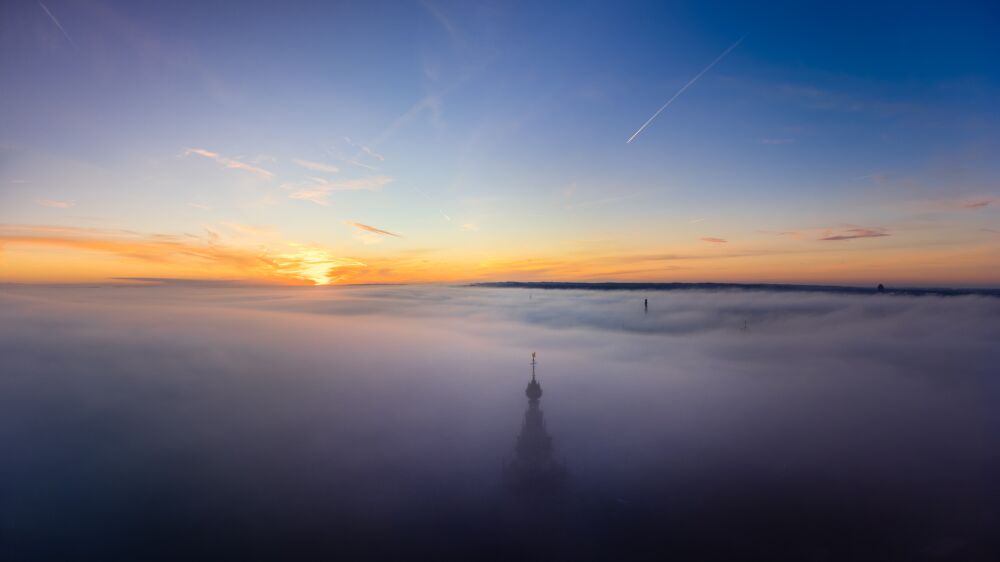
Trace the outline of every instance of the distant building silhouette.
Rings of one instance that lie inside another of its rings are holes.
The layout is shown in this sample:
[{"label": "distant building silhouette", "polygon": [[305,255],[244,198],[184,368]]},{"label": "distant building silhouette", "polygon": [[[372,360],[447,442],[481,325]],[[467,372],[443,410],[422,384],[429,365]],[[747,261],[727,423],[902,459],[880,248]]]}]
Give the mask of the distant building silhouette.
[{"label": "distant building silhouette", "polygon": [[544,414],[540,407],[542,388],[536,377],[535,368],[536,364],[535,353],[532,353],[532,369],[531,378],[525,390],[528,402],[522,427],[515,444],[514,457],[504,466],[504,477],[509,487],[516,492],[536,495],[556,492],[564,486],[567,473],[565,467],[553,458],[554,445],[545,425]]},{"label": "distant building silhouette", "polygon": [[885,288],[883,284],[879,283],[877,287],[877,292],[881,293],[885,292]]}]

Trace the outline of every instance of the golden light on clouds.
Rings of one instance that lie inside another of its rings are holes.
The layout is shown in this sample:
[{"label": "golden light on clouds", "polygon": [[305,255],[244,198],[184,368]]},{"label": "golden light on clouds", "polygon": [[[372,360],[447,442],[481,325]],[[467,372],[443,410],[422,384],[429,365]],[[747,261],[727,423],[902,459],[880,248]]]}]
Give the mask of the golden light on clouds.
[{"label": "golden light on clouds", "polygon": [[339,282],[349,277],[352,268],[364,268],[366,264],[358,260],[340,257],[321,247],[293,243],[289,243],[292,251],[268,257],[263,257],[268,263],[272,264],[275,272],[280,276],[296,279],[308,280],[317,285],[326,285]]},{"label": "golden light on clouds", "polygon": [[996,283],[996,274],[980,265],[994,257],[997,245],[991,240],[959,247],[878,243],[895,237],[861,237],[844,243],[821,238],[799,239],[769,234],[755,241],[706,244],[698,239],[663,250],[629,251],[606,245],[587,244],[577,249],[419,249],[396,246],[347,251],[337,248],[288,240],[271,227],[221,223],[219,227],[205,228],[204,235],[143,233],[125,230],[29,225],[0,225],[0,282],[105,282],[117,278],[143,277],[234,280],[264,283],[326,285],[348,283],[410,283],[506,280],[529,281],[703,281],[853,283],[905,282],[918,277],[929,283]]},{"label": "golden light on clouds", "polygon": [[[291,242],[276,241],[267,246],[239,245],[224,242],[219,233],[208,229],[205,236],[191,235],[144,234],[130,231],[47,226],[0,225],[0,243],[4,248],[4,259],[0,264],[0,274],[4,280],[25,281],[57,281],[84,280],[91,281],[119,277],[159,276],[216,279],[222,278],[258,281],[323,285],[338,281],[344,275],[336,273],[347,268],[364,267],[364,263],[354,259],[341,257],[322,247]],[[250,230],[236,229],[240,235],[271,232],[264,229]],[[87,262],[98,267],[86,267]]]}]

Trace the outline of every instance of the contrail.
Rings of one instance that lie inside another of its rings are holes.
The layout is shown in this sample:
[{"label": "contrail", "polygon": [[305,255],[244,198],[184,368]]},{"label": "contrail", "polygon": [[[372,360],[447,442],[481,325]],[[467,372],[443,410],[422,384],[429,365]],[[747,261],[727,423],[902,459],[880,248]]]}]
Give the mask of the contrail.
[{"label": "contrail", "polygon": [[725,50],[707,66],[689,81],[664,104],[625,142],[629,145],[654,119],[687,89],[692,85],[703,75],[735,48],[748,36],[746,34]]},{"label": "contrail", "polygon": [[[413,186],[414,189],[429,201],[435,206],[437,207],[438,205],[435,200],[430,197],[429,195],[419,188],[415,186]],[[452,218],[447,214],[439,206],[438,209],[439,213],[448,221],[452,221]]]},{"label": "contrail", "polygon": [[79,49],[75,43],[68,33],[63,27],[59,21],[45,5],[39,0],[38,3],[40,7],[44,10],[49,17],[70,43],[75,49]]}]

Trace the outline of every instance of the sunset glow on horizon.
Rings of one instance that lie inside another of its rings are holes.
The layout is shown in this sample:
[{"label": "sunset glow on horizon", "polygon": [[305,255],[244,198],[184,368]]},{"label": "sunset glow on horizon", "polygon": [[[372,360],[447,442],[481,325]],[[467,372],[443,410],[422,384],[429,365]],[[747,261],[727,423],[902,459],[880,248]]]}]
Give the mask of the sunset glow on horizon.
[{"label": "sunset glow on horizon", "polygon": [[4,86],[0,133],[0,283],[129,283],[138,278],[230,281],[298,285],[496,281],[671,281],[1000,286],[1000,126],[995,8],[984,2],[952,7],[908,4],[817,14],[805,6],[715,8],[697,3],[620,7],[598,3],[582,8],[527,3],[492,6],[437,2],[343,4],[303,3],[292,9],[248,4],[235,13],[224,5],[53,2],[4,4],[0,46],[0,78]]}]

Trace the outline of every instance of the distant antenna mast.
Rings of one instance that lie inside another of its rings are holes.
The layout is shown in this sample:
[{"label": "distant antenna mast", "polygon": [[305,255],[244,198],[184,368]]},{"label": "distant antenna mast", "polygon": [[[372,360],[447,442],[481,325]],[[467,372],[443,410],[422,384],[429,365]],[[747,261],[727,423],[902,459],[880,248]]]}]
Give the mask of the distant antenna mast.
[{"label": "distant antenna mast", "polygon": [[536,352],[532,352],[531,356],[532,378],[533,382],[535,379],[535,374],[536,356]]}]

